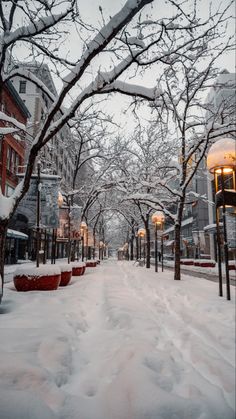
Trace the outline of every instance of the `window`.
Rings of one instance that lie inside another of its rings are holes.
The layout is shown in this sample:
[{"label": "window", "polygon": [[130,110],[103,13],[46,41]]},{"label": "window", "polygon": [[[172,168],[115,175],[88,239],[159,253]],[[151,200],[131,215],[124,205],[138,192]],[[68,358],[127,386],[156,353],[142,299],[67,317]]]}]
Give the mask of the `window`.
[{"label": "window", "polygon": [[8,146],[7,151],[7,168],[10,172],[11,168],[11,164],[12,152],[11,147]]},{"label": "window", "polygon": [[24,80],[20,80],[19,89],[19,93],[26,93],[26,81]]}]

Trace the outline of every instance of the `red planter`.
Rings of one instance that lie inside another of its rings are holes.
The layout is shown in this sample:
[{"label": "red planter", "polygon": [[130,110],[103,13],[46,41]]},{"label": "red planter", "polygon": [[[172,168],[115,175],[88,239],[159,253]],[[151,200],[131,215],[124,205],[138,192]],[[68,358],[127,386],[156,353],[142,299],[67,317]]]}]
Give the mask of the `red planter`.
[{"label": "red planter", "polygon": [[72,269],[72,275],[75,276],[82,276],[85,272],[86,266],[74,266]]},{"label": "red planter", "polygon": [[61,279],[61,274],[41,275],[31,275],[21,274],[17,275],[17,273],[14,277],[14,284],[17,291],[24,291],[22,292],[37,290],[45,291],[52,290],[56,290],[59,286]]},{"label": "red planter", "polygon": [[194,266],[207,267],[215,267],[215,263],[213,262],[209,262],[205,261],[207,262],[194,262]]},{"label": "red planter", "polygon": [[61,273],[61,280],[59,286],[67,286],[69,283],[71,279],[72,275],[72,271],[64,271],[62,272]]},{"label": "red planter", "polygon": [[193,265],[194,264],[193,260],[181,260],[180,263],[184,265]]},{"label": "red planter", "polygon": [[86,267],[96,267],[97,266],[97,262],[95,261],[86,261]]}]

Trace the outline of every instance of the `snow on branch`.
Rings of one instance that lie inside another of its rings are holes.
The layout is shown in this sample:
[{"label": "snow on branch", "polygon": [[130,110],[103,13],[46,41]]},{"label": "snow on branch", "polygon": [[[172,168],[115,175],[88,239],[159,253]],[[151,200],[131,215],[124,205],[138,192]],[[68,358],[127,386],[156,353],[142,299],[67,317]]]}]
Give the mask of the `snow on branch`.
[{"label": "snow on branch", "polygon": [[18,128],[6,127],[0,127],[0,135],[4,135],[3,136],[8,134],[12,134],[18,132],[19,130]]},{"label": "snow on branch", "polygon": [[73,5],[67,9],[59,14],[55,15],[45,16],[40,16],[40,19],[32,22],[25,26],[21,26],[13,32],[9,34],[8,32],[3,36],[2,43],[7,46],[12,45],[15,41],[19,41],[21,39],[29,38],[39,34],[54,26],[65,18],[73,9]]},{"label": "snow on branch", "polygon": [[137,12],[147,4],[151,3],[154,0],[128,0],[124,6],[117,14],[113,16],[107,24],[103,26],[99,33],[88,43],[87,48],[81,59],[78,63],[73,69],[64,79],[64,84],[71,84],[74,80],[76,76],[77,81],[81,76],[88,65],[95,56],[105,48],[109,43],[118,33],[132,18]]},{"label": "snow on branch", "polygon": [[[5,122],[10,123],[19,130],[26,131],[26,126],[14,118],[7,115],[4,112],[0,111],[0,121],[1,121]],[[0,128],[2,131],[3,127],[0,127]],[[14,131],[10,131],[12,132],[16,132],[15,129]],[[5,133],[1,131],[1,133],[3,134]],[[6,127],[5,129],[7,129]]]},{"label": "snow on branch", "polygon": [[114,82],[104,88],[103,91],[105,93],[112,91],[118,92],[121,93],[132,96],[138,96],[143,98],[146,99],[154,101],[155,100],[161,96],[162,92],[158,87],[151,88],[147,88],[143,86],[127,83],[117,80],[114,81]]}]

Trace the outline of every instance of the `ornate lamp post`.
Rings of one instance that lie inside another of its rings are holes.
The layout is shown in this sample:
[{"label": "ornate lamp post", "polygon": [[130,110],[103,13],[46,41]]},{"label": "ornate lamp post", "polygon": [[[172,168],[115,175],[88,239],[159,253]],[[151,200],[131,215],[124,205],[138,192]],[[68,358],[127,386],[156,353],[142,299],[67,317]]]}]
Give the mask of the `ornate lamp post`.
[{"label": "ornate lamp post", "polygon": [[226,206],[236,206],[236,198],[235,175],[236,165],[235,167],[236,159],[236,141],[231,138],[224,138],[217,141],[210,147],[207,158],[207,167],[210,172],[214,174],[215,192],[216,192],[215,199],[216,216],[217,238],[218,257],[219,279],[219,295],[223,297],[222,278],[221,255],[220,241],[219,218],[220,218],[219,209],[222,208],[223,233],[224,243],[224,257],[225,261],[226,287],[227,299],[230,300],[230,281],[229,276],[228,253],[227,231],[226,224]]},{"label": "ornate lamp post", "polygon": [[42,187],[40,175],[40,165],[41,165],[40,161],[38,161],[37,166],[37,198],[36,217],[36,267],[39,267],[40,257],[39,259],[40,241],[40,226],[41,206],[41,187]]},{"label": "ornate lamp post", "polygon": [[[142,255],[142,238],[144,238],[146,234],[146,230],[143,228],[139,228],[138,232],[137,233],[140,241],[139,245],[139,249],[140,253],[139,258],[141,261]],[[143,254],[145,258],[145,250],[143,253]]]},{"label": "ornate lamp post", "polygon": [[158,211],[152,215],[152,221],[155,226],[155,272],[158,272],[158,239],[157,235],[158,227],[160,227],[162,231],[161,240],[161,254],[162,270],[163,273],[163,229],[165,218],[165,217],[163,213],[164,212]]}]

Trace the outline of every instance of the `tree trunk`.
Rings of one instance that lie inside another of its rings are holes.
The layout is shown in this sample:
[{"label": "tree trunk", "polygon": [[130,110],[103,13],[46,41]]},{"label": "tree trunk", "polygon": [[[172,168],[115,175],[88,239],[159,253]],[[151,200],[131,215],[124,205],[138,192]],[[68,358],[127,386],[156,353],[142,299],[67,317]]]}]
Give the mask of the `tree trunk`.
[{"label": "tree trunk", "polygon": [[180,234],[181,230],[181,226],[178,224],[176,224],[175,227],[175,266],[174,279],[177,280],[181,280],[180,259],[180,238],[181,238]]},{"label": "tree trunk", "polygon": [[146,226],[146,250],[147,248],[146,257],[146,268],[150,268],[150,230],[148,226]]},{"label": "tree trunk", "polygon": [[1,302],[3,293],[4,275],[4,271],[5,251],[5,247],[7,231],[9,220],[0,220],[0,287],[1,285],[0,294],[0,304]]}]

